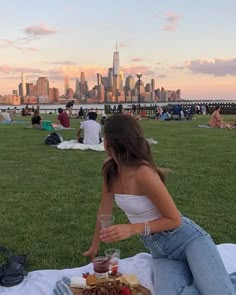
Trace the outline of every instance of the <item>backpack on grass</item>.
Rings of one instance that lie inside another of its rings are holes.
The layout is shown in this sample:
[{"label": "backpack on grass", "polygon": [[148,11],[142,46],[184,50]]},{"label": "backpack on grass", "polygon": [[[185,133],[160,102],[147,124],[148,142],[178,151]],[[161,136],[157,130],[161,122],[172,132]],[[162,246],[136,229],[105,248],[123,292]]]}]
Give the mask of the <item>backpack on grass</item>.
[{"label": "backpack on grass", "polygon": [[54,132],[50,134],[46,137],[45,142],[45,144],[50,145],[57,145],[62,142],[63,142],[63,140],[62,136]]},{"label": "backpack on grass", "polygon": [[4,255],[5,257],[5,263],[3,263],[0,267],[0,285],[6,287],[11,287],[20,284],[24,279],[27,274],[27,272],[25,268],[27,257],[26,255],[14,255],[11,250],[5,247],[0,246],[0,253]]}]

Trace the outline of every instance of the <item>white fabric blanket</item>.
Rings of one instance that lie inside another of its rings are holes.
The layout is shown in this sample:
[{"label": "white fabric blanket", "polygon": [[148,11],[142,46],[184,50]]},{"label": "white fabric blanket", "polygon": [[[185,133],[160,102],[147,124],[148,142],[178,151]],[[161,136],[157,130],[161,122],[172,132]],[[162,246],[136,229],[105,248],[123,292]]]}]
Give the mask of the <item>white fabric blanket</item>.
[{"label": "white fabric blanket", "polygon": [[[67,149],[82,150],[86,150],[90,149],[96,151],[104,151],[104,144],[102,141],[100,144],[92,145],[78,143],[78,141],[76,140],[72,140],[68,141],[64,141],[58,145],[57,146],[58,149]],[[150,145],[152,144],[156,144],[159,142],[151,138],[147,138],[147,140]]]},{"label": "white fabric blanket", "polygon": [[103,142],[99,143],[101,144],[91,145],[90,145],[78,143],[78,141],[76,140],[71,140],[69,141],[64,141],[58,145],[57,146],[58,149],[71,149],[82,150],[86,150],[90,149],[96,151],[105,151]]},{"label": "white fabric blanket", "polygon": [[[0,294],[13,295],[48,295],[53,294],[53,290],[57,281],[61,280],[63,276],[70,278],[73,276],[81,276],[83,272],[88,272],[93,273],[93,268],[91,263],[82,267],[72,269],[56,270],[49,270],[31,271],[28,275],[20,285],[13,287],[8,288],[4,287],[0,287]],[[151,256],[146,253],[141,253],[132,257],[120,260],[120,273],[131,273],[136,274],[139,279],[143,285],[151,290],[151,294],[155,294],[153,290],[152,274],[151,263]],[[228,272],[230,273],[236,271],[236,244],[222,244],[217,246],[225,265]]]}]

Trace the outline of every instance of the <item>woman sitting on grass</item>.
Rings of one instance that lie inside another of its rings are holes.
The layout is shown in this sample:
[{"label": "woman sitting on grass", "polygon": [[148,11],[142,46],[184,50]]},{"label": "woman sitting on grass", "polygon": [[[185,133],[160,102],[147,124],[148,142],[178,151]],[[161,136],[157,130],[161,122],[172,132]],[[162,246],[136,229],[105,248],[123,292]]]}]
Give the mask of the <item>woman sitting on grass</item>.
[{"label": "woman sitting on grass", "polygon": [[218,106],[220,105],[216,106],[215,111],[214,111],[208,124],[209,126],[217,128],[230,128],[228,129],[232,128],[232,125],[228,123],[224,122],[226,123],[223,122],[223,117],[220,116],[220,106]]},{"label": "woman sitting on grass", "polygon": [[31,119],[32,127],[32,128],[37,129],[41,129],[41,125],[42,121],[40,114],[39,116],[39,111],[37,108],[34,112],[34,113]]},{"label": "woman sitting on grass", "polygon": [[103,166],[103,185],[101,202],[99,207],[98,214],[112,214],[113,201],[124,211],[129,220],[130,224],[118,224],[102,229],[98,220],[97,222],[92,243],[88,251],[83,255],[92,257],[96,256],[101,242],[110,243],[126,239],[134,235],[139,235],[150,252],[152,257],[155,294],[162,295],[224,295],[236,295],[235,290],[216,247],[209,234],[192,221],[180,213],[165,186],[165,178],[161,170],[155,166],[151,153],[149,145],[145,139],[143,132],[139,124],[133,117],[125,115],[113,115],[106,120],[104,127],[104,144],[108,157]]}]

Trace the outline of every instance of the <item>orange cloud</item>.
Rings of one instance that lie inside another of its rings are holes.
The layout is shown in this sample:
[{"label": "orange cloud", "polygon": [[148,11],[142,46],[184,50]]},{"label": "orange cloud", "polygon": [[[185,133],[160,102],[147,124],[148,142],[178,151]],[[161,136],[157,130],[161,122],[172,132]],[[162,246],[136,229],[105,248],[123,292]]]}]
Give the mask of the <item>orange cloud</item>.
[{"label": "orange cloud", "polygon": [[136,76],[137,73],[142,73],[142,75],[155,75],[155,73],[152,69],[151,67],[145,66],[126,66],[122,68],[122,69],[126,75],[132,75]]},{"label": "orange cloud", "polygon": [[81,75],[81,72],[84,72],[85,74],[86,79],[90,80],[91,79],[96,79],[96,74],[99,73],[103,75],[107,75],[108,68],[99,67],[91,65],[80,66],[76,65],[65,64],[64,66],[57,68],[49,70],[48,73],[50,77],[56,80],[64,78],[65,76],[71,79],[75,79]]},{"label": "orange cloud", "polygon": [[17,41],[7,39],[3,39],[1,40],[0,41],[0,48],[11,48],[19,50],[23,52],[26,51],[37,51],[37,49],[32,47],[22,47],[20,44],[22,43],[21,40],[15,40]]},{"label": "orange cloud", "polygon": [[138,62],[143,60],[140,58],[132,58],[131,61],[134,62]]},{"label": "orange cloud", "polygon": [[5,65],[2,66],[0,66],[0,73],[7,74],[14,74],[23,72],[26,73],[37,73],[41,74],[46,72],[36,68],[18,67],[14,67]]}]

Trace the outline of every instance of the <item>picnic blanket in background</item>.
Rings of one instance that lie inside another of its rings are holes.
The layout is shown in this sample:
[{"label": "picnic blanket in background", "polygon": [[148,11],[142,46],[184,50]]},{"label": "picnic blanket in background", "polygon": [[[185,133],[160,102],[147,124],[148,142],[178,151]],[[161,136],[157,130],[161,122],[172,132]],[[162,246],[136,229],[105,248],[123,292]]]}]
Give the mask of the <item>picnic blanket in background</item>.
[{"label": "picnic blanket in background", "polygon": [[[69,141],[64,141],[58,145],[57,146],[58,149],[66,149],[83,150],[88,150],[101,151],[105,151],[103,142],[99,143],[101,144],[91,145],[79,143],[78,142],[77,140],[71,140]],[[151,144],[157,144],[158,142],[152,138],[147,138],[148,143]],[[59,130],[63,130],[65,129],[61,129]]]},{"label": "picnic blanket in background", "polygon": [[[199,125],[196,127],[203,128],[208,128],[221,129],[227,129],[229,128],[225,127],[224,126],[219,128],[207,125]],[[233,128],[235,128],[235,126],[230,127]]]},{"label": "picnic blanket in background", "polygon": [[199,125],[196,127],[203,128],[214,128],[212,126],[206,125]]},{"label": "picnic blanket in background", "polygon": [[[0,295],[47,295],[52,294],[57,282],[61,281],[63,277],[70,278],[74,276],[82,276],[82,273],[88,272],[93,273],[93,268],[92,263],[85,266],[72,269],[56,270],[45,270],[33,271],[28,274],[22,283],[16,286],[8,288],[4,287],[0,287]],[[138,278],[143,286],[149,289],[152,295],[156,295],[159,293],[155,293],[152,278],[151,256],[146,253],[140,253],[135,256],[120,260],[120,264],[119,269],[121,273],[126,274],[135,274]],[[236,271],[236,244],[222,244],[217,246],[217,247],[226,267],[227,271],[231,273]],[[68,294],[66,293],[60,293],[63,294]]]},{"label": "picnic blanket in background", "polygon": [[76,129],[71,127],[65,128],[66,127],[62,128],[59,128],[56,127],[52,129],[55,130],[60,131],[69,130],[73,130]]},{"label": "picnic blanket in background", "polygon": [[28,123],[27,121],[15,120],[14,121],[8,122],[4,121],[0,121],[1,124],[10,124],[8,125],[15,124]]},{"label": "picnic blanket in background", "polygon": [[64,141],[58,145],[57,146],[58,149],[66,149],[83,150],[89,150],[100,151],[104,151],[104,145],[102,141],[100,144],[89,145],[80,143],[79,144],[77,140],[71,140],[69,141]]},{"label": "picnic blanket in background", "polygon": [[41,130],[48,131],[60,131],[69,130],[73,130],[76,128],[70,128],[72,127],[66,128],[52,128],[51,130],[47,130],[42,128],[33,128],[33,126],[32,125],[24,127],[24,129],[40,130],[43,131]]}]

